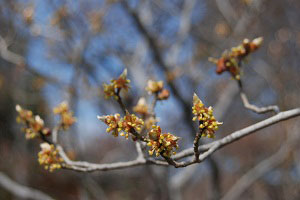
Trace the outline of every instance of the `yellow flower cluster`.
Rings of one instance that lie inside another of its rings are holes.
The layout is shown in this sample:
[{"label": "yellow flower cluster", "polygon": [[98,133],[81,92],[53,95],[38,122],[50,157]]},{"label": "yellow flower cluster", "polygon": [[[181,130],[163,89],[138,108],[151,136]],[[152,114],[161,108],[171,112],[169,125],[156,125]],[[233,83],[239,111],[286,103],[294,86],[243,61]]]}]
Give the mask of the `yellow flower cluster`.
[{"label": "yellow flower cluster", "polygon": [[222,123],[223,122],[218,122],[213,115],[213,109],[211,106],[207,108],[204,105],[197,95],[195,94],[194,93],[193,100],[193,104],[192,111],[195,116],[193,119],[193,121],[194,121],[198,120],[200,125],[199,124],[199,128],[202,132],[202,135],[200,136],[204,137],[206,136],[210,138],[214,138],[214,133]]},{"label": "yellow flower cluster", "polygon": [[107,134],[108,133],[112,132],[112,135],[116,137],[118,136],[118,134],[121,130],[121,129],[118,124],[119,124],[120,120],[120,114],[114,114],[116,115],[99,116],[97,116],[99,120],[103,121],[105,124],[109,126],[106,130]]},{"label": "yellow flower cluster", "polygon": [[251,53],[252,53],[258,49],[261,45],[263,41],[263,40],[262,36],[251,41],[247,39],[243,39],[243,43],[236,47],[234,47],[229,51],[224,51],[221,57],[222,58],[217,59],[211,58],[209,60],[217,65],[216,72],[216,73],[220,74],[226,71],[230,72],[233,78],[237,80],[241,79],[240,78],[240,65],[241,61]]},{"label": "yellow flower cluster", "polygon": [[61,121],[60,123],[62,127],[64,130],[68,130],[71,125],[76,122],[76,118],[73,116],[73,112],[70,111],[68,103],[64,101],[59,105],[53,109],[54,114],[56,114],[60,115],[61,119]]},{"label": "yellow flower cluster", "polygon": [[51,172],[55,170],[55,169],[59,169],[62,167],[61,164],[62,162],[63,164],[63,159],[58,155],[58,151],[54,146],[53,144],[43,143],[41,145],[40,143],[41,150],[38,154],[38,161],[40,165],[44,165],[44,167],[45,169],[50,171]]},{"label": "yellow flower cluster", "polygon": [[42,134],[46,136],[51,134],[51,132],[49,128],[44,127],[44,121],[38,115],[34,116],[32,112],[32,111],[24,109],[19,105],[16,105],[16,111],[18,112],[17,121],[19,123],[21,123],[25,125],[26,127],[22,129],[25,133],[26,140],[27,139],[32,139],[36,137],[39,137],[41,133]]},{"label": "yellow flower cluster", "polygon": [[123,130],[127,133],[131,132],[132,129],[134,129],[138,132],[140,132],[143,125],[144,125],[144,121],[133,114],[126,113],[126,114],[121,122],[120,126],[122,129]]},{"label": "yellow flower cluster", "polygon": [[111,132],[113,136],[117,137],[119,135],[119,131],[121,136],[125,136],[127,140],[130,132],[131,134],[135,129],[135,131],[140,132],[143,125],[144,125],[144,121],[133,114],[126,113],[126,115],[122,118],[121,119],[120,114],[111,115],[103,116],[98,116],[98,119],[104,122],[108,127],[106,130],[107,134]]},{"label": "yellow flower cluster", "polygon": [[106,98],[113,97],[118,98],[118,96],[116,94],[116,89],[121,90],[119,89],[124,89],[126,91],[128,90],[130,86],[129,85],[130,81],[131,80],[127,79],[127,69],[125,69],[121,75],[120,75],[118,79],[113,79],[110,84],[105,84],[104,82],[103,86],[105,97]]},{"label": "yellow flower cluster", "polygon": [[105,84],[104,82],[103,87],[106,100],[107,99],[112,96],[116,98],[117,98],[116,94],[115,93],[115,88],[113,84]]},{"label": "yellow flower cluster", "polygon": [[162,132],[160,126],[153,125],[152,128],[148,134],[149,138],[147,145],[152,148],[149,151],[149,155],[153,155],[154,151],[157,157],[162,154],[163,156],[170,157],[171,155],[175,155],[177,153],[172,149],[178,149],[178,143],[179,137],[175,136],[170,133],[166,133],[162,134]]}]

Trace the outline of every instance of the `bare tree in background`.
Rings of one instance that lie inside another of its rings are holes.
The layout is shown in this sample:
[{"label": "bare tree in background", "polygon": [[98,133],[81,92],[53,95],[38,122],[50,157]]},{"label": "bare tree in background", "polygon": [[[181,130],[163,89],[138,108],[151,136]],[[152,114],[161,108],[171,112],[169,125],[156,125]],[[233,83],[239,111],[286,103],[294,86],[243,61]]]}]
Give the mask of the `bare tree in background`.
[{"label": "bare tree in background", "polygon": [[[300,4],[297,0],[279,1],[250,0],[236,1],[222,0],[210,1],[200,0],[168,1],[105,1],[14,1],[0,0],[0,157],[0,199],[22,198],[51,199],[255,199],[298,199],[300,195],[299,188],[300,175],[299,148],[296,144],[299,140],[299,80],[298,54],[300,46],[299,11]],[[210,130],[195,108],[198,104],[210,117],[209,106],[214,108],[213,115],[216,121],[223,121],[222,125],[218,124],[219,130],[205,131]],[[137,122],[135,127],[127,129],[117,124],[120,131],[109,133],[128,136],[128,140],[105,133],[108,127],[116,128],[107,120],[109,115],[128,125],[129,120]],[[19,114],[31,109],[33,116],[20,119],[25,122],[26,135],[35,139],[26,141],[15,121],[18,114],[14,109],[17,104],[23,106],[18,108]],[[52,159],[56,165],[47,165],[53,172],[49,172],[39,165],[37,158],[43,165],[43,155],[49,156],[49,152],[54,152]],[[153,136],[159,132],[159,126],[168,139],[165,144]],[[251,54],[247,45],[258,44],[253,38],[265,38]],[[115,87],[120,81],[121,74],[126,67],[127,73],[123,79],[132,81]],[[60,118],[55,116],[51,109],[63,101],[68,102],[55,109]],[[145,128],[150,118],[156,127]],[[161,150],[155,149],[156,141],[162,146]],[[215,136],[215,139],[208,139],[203,136]],[[133,114],[138,118],[124,118]],[[42,152],[40,143],[44,143]],[[153,80],[152,85],[147,81]]]}]

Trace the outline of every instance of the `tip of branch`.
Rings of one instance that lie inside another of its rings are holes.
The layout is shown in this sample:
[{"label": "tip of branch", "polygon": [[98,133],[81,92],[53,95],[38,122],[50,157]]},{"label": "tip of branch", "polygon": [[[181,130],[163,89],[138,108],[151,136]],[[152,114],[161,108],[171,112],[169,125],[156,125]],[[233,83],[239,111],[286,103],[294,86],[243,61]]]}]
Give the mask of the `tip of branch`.
[{"label": "tip of branch", "polygon": [[121,77],[125,77],[126,79],[127,75],[127,68],[125,68],[121,75]]},{"label": "tip of branch", "polygon": [[17,103],[16,107],[15,107],[17,112],[20,112],[22,109],[20,105],[18,104]]},{"label": "tip of branch", "polygon": [[261,45],[263,41],[263,37],[260,37],[256,38],[252,41],[255,45],[260,46]]},{"label": "tip of branch", "polygon": [[210,62],[216,64],[218,63],[218,59],[211,57],[209,57],[208,60]]},{"label": "tip of branch", "polygon": [[193,100],[195,101],[196,99],[200,99],[199,98],[195,92],[193,95]]},{"label": "tip of branch", "polygon": [[103,116],[99,116],[98,114],[97,118],[102,121],[105,121],[105,118],[107,117]]}]

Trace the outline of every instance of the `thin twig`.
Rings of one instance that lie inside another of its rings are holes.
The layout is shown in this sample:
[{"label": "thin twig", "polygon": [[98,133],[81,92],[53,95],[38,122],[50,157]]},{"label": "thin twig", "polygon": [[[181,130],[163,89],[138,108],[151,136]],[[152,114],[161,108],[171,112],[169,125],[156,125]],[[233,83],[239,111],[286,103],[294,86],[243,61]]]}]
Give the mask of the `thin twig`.
[{"label": "thin twig", "polygon": [[154,118],[156,117],[155,114],[155,109],[158,99],[158,93],[155,93],[154,96],[154,98],[151,104],[150,111],[151,116]]},{"label": "thin twig", "polygon": [[121,89],[118,88],[116,93],[115,94],[117,97],[117,99],[116,99],[120,107],[125,115],[127,114],[127,110],[124,104],[120,95],[120,93]]},{"label": "thin twig", "polygon": [[178,167],[180,164],[176,162],[176,161],[171,158],[162,154],[164,153],[162,152],[159,154],[166,160],[168,164],[174,166],[175,168],[179,168]]},{"label": "thin twig", "polygon": [[240,92],[240,96],[244,105],[244,107],[256,113],[261,114],[269,112],[272,112],[279,113],[279,107],[276,105],[272,105],[264,107],[258,107],[254,105],[249,103],[248,99],[243,89],[241,80],[238,80],[238,84]]},{"label": "thin twig", "polygon": [[[117,101],[125,116],[126,115],[129,113],[124,104],[120,95],[120,93],[121,89],[118,88],[115,94],[117,97]],[[145,142],[147,142],[146,138],[144,137],[140,134],[133,128],[131,128],[130,133],[135,136],[138,140]]]},{"label": "thin twig", "polygon": [[136,141],[135,143],[137,152],[138,154],[137,159],[144,159],[145,157],[142,149],[141,142],[140,141]]}]

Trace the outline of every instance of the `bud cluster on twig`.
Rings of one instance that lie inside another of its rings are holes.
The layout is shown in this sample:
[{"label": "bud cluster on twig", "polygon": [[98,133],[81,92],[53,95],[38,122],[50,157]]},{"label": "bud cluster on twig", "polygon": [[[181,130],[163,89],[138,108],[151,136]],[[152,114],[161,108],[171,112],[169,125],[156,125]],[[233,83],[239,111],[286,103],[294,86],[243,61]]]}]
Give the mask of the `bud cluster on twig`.
[{"label": "bud cluster on twig", "polygon": [[26,133],[25,134],[26,139],[32,139],[38,137],[42,135],[47,136],[51,134],[51,133],[50,129],[44,126],[44,120],[38,115],[33,115],[32,111],[24,109],[19,105],[16,105],[16,111],[18,112],[17,121],[19,123],[21,123],[25,125],[25,127],[21,130]]},{"label": "bud cluster on twig", "polygon": [[234,79],[239,80],[240,80],[241,70],[241,64],[244,59],[250,54],[257,50],[261,45],[263,41],[263,37],[258,37],[251,41],[248,39],[244,39],[242,44],[236,47],[232,47],[230,51],[227,50],[223,52],[222,56],[218,59],[213,58],[209,58],[209,60],[217,65],[216,72],[216,73],[221,74],[226,71],[227,71],[231,74]]},{"label": "bud cluster on twig", "polygon": [[193,104],[192,111],[195,116],[193,119],[193,121],[199,120],[199,127],[201,134],[202,138],[206,136],[210,138],[214,138],[214,133],[222,123],[223,122],[218,122],[213,115],[213,109],[211,106],[207,108],[208,107],[205,107],[203,103],[196,94],[194,94],[193,99]]},{"label": "bud cluster on twig", "polygon": [[55,169],[59,169],[63,166],[60,164],[62,164],[64,160],[58,155],[58,151],[53,144],[50,144],[45,142],[45,143],[40,144],[41,150],[38,154],[38,160],[40,165],[44,165],[44,167],[45,169],[50,171],[51,172],[55,170]]},{"label": "bud cluster on twig", "polygon": [[[143,125],[144,125],[144,121],[133,114],[129,114],[128,111],[125,116],[122,119],[119,114],[103,116],[98,116],[98,119],[104,122],[108,127],[106,130],[106,132],[110,133],[111,132],[113,136],[117,137],[119,134],[119,132],[121,136],[125,136],[126,139],[128,139],[129,135],[133,130],[134,129],[138,132],[140,132]],[[136,140],[136,138],[133,134],[131,139]]]},{"label": "bud cluster on twig", "polygon": [[56,114],[60,115],[60,123],[61,127],[65,130],[68,130],[70,126],[76,122],[76,118],[73,116],[73,112],[69,110],[69,106],[67,102],[64,101],[59,105],[53,109],[54,114]]},{"label": "bud cluster on twig", "polygon": [[112,79],[110,84],[105,84],[104,82],[103,86],[104,90],[105,98],[113,97],[117,99],[119,98],[118,96],[119,91],[122,89],[126,91],[131,87],[129,85],[130,81],[131,80],[127,79],[127,69],[125,69],[121,75],[116,79]]},{"label": "bud cluster on twig", "polygon": [[175,136],[170,133],[162,133],[160,126],[157,126],[153,125],[153,126],[149,133],[149,140],[147,144],[147,145],[152,148],[149,151],[149,155],[153,155],[154,151],[157,158],[161,154],[166,157],[171,157],[171,155],[175,155],[177,153],[172,149],[178,149],[178,143],[179,137]]}]

